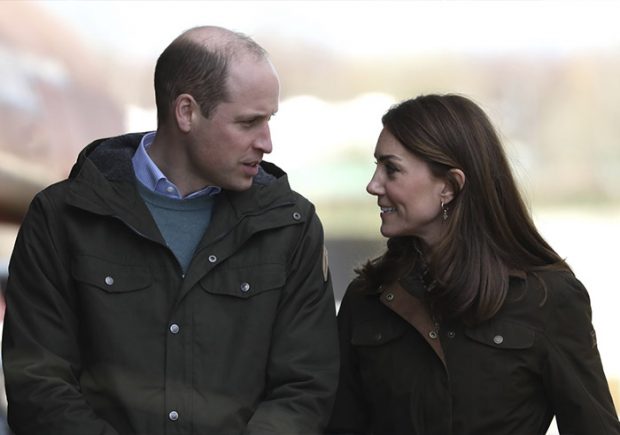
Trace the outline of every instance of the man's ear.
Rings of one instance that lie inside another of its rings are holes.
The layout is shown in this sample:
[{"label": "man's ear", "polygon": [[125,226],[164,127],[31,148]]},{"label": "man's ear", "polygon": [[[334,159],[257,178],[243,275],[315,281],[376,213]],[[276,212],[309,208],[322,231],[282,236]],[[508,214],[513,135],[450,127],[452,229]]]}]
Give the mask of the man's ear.
[{"label": "man's ear", "polygon": [[195,111],[198,109],[198,105],[192,96],[188,94],[181,94],[174,100],[174,116],[178,127],[182,132],[187,133],[191,130],[193,119],[195,115]]},{"label": "man's ear", "polygon": [[[441,199],[444,204],[450,203],[454,198],[458,192],[462,190],[464,185],[465,185],[466,179],[464,172],[460,169],[454,168],[449,170],[449,174],[447,178],[443,189],[441,193]],[[457,185],[459,189],[455,191]],[[456,186],[454,184],[456,182]]]}]

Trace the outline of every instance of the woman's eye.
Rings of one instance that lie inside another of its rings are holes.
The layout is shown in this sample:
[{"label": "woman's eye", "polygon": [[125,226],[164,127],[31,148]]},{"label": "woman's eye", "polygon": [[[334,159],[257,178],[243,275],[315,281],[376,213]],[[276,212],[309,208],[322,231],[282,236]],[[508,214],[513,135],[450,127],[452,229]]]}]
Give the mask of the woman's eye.
[{"label": "woman's eye", "polygon": [[385,172],[389,177],[393,176],[396,172],[399,172],[398,168],[390,163],[375,161],[375,165],[384,167]]},{"label": "woman's eye", "polygon": [[392,175],[397,172],[398,172],[398,169],[392,165],[388,164],[385,164],[385,168],[386,172],[388,175]]}]

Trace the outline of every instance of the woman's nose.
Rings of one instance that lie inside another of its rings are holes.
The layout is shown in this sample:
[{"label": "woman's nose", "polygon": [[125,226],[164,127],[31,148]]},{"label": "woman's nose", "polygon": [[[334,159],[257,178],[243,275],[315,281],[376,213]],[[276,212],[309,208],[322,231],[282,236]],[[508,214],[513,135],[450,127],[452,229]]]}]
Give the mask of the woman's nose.
[{"label": "woman's nose", "polygon": [[382,189],[381,185],[377,179],[376,173],[375,173],[366,187],[366,190],[369,194],[377,196],[381,194],[382,193]]}]

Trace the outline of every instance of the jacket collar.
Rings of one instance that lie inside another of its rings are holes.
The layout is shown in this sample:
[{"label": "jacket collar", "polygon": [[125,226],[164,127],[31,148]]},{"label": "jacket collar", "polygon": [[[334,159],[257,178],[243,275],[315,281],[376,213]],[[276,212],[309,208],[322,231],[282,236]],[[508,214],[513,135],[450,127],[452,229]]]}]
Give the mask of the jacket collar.
[{"label": "jacket collar", "polygon": [[[133,133],[110,138],[96,140],[82,150],[69,175],[70,189],[68,200],[71,205],[102,215],[113,215],[138,228],[146,227],[145,231],[157,239],[161,238],[152,219],[137,190],[131,159],[142,138],[145,133]],[[219,195],[215,206],[227,216],[225,220],[237,222],[247,215],[253,215],[294,203],[296,194],[291,190],[285,172],[272,163],[262,162],[261,167],[250,189],[238,192],[224,191]]]}]

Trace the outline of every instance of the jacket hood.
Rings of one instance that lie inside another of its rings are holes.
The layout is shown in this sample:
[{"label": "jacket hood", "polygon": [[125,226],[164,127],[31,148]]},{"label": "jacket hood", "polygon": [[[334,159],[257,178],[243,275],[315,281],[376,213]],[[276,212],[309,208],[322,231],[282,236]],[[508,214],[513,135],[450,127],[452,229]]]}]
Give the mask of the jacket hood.
[{"label": "jacket hood", "polygon": [[[136,207],[142,208],[140,198],[135,185],[136,180],[131,159],[142,138],[145,133],[133,133],[115,137],[96,140],[84,148],[80,154],[69,175],[70,189],[70,204],[101,214],[134,215]],[[274,164],[262,161],[258,175],[254,177],[252,188],[244,191],[224,191],[218,195],[218,203],[226,200],[235,211],[236,216],[255,213],[287,203],[295,202],[298,195],[291,190],[285,172]]]},{"label": "jacket hood", "polygon": [[[108,138],[104,138],[93,141],[80,152],[77,159],[70,172],[69,179],[75,178],[80,172],[84,165],[86,159],[90,159],[95,166],[104,177],[110,181],[133,181],[134,177],[134,172],[131,160],[142,138],[148,132],[141,132],[139,133],[132,133]],[[266,185],[286,175],[284,171],[276,165],[270,162],[262,161],[258,175],[254,177],[254,184]]]},{"label": "jacket hood", "polygon": [[132,180],[134,176],[131,159],[137,148],[144,133],[133,133],[114,137],[98,139],[86,146],[79,154],[76,162],[73,166],[69,175],[69,179],[75,179],[83,168],[87,159],[91,161],[102,175],[107,179],[111,181],[128,181]]}]

